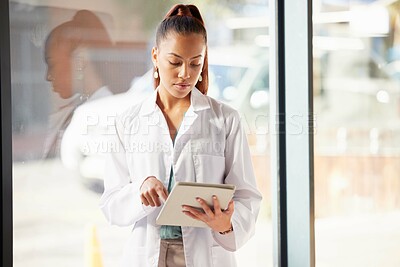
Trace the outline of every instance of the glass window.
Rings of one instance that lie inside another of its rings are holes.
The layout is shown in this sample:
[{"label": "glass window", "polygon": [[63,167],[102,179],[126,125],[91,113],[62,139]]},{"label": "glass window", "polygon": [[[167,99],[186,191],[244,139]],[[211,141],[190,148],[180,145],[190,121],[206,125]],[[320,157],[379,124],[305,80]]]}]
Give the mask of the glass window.
[{"label": "glass window", "polygon": [[400,242],[400,186],[400,131],[400,91],[399,68],[395,67],[399,64],[400,1],[323,1],[314,2],[314,110],[316,118],[315,141],[315,166],[316,262],[318,266],[398,266],[400,262],[397,253]]},{"label": "glass window", "polygon": [[[99,208],[99,201],[103,188],[105,156],[112,148],[109,143],[115,117],[130,106],[148,96],[153,90],[151,52],[155,39],[155,27],[167,11],[177,1],[158,1],[156,5],[148,1],[61,1],[11,0],[9,4],[11,40],[13,174],[14,266],[80,266],[100,261],[106,266],[114,266],[120,259],[131,228],[109,226]],[[264,41],[268,35],[267,21],[268,8],[266,0],[246,1],[193,1],[203,14],[208,32],[210,75],[209,95],[227,103],[240,111],[250,145],[253,163],[259,189],[264,196],[255,235],[247,244],[236,253],[239,266],[272,266],[272,241],[268,122],[269,99],[268,94],[269,75],[267,46]]]}]

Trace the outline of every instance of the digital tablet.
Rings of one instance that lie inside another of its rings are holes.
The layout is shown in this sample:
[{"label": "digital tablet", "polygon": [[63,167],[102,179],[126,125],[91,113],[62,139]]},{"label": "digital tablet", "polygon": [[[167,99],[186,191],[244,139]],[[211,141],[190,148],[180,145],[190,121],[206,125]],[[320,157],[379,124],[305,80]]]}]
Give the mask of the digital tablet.
[{"label": "digital tablet", "polygon": [[232,198],[235,191],[235,186],[228,184],[213,184],[203,183],[181,182],[177,182],[171,191],[158,216],[155,222],[159,225],[185,226],[198,227],[208,227],[204,222],[193,219],[182,212],[182,205],[186,205],[201,208],[201,205],[196,201],[196,197],[199,197],[205,200],[209,206],[213,208],[212,196],[215,195],[218,197],[220,203],[221,209],[227,209],[229,202]]}]

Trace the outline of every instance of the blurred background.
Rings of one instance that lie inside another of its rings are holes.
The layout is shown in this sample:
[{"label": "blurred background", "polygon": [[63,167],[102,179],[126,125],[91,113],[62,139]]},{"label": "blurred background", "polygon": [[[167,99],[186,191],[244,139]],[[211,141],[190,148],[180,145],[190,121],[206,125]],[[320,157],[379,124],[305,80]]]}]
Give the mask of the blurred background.
[{"label": "blurred background", "polygon": [[[154,44],[155,28],[175,1],[103,0],[71,1],[51,0],[10,0],[13,154],[14,266],[102,266],[117,266],[130,229],[108,226],[98,207],[104,176],[104,154],[111,151],[110,137],[115,116],[153,91],[150,51]],[[314,112],[314,135],[316,266],[399,266],[398,249],[400,245],[400,1],[314,0],[313,4]],[[272,244],[269,111],[269,26],[271,18],[267,0],[204,0],[191,2],[198,6],[204,18],[208,32],[210,84],[209,95],[239,109],[248,136],[258,185],[264,197],[254,238],[236,254],[240,266],[272,266]]]}]

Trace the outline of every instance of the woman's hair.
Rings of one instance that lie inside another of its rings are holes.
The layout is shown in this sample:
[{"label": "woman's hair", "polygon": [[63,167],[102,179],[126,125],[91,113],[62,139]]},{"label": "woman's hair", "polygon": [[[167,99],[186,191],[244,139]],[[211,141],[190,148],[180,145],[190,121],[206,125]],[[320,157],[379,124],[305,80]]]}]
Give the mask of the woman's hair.
[{"label": "woman's hair", "polygon": [[[207,33],[205,27],[204,22],[198,9],[195,5],[188,5],[178,4],[173,7],[170,10],[166,15],[163,21],[159,25],[157,29],[156,36],[156,45],[159,46],[161,41],[167,38],[168,34],[174,33],[182,35],[197,34],[201,34],[204,38],[204,40],[206,47],[204,62],[201,74],[202,78],[202,82],[197,82],[196,86],[202,94],[207,94],[208,86],[208,63],[207,40]],[[160,77],[154,79],[155,89],[159,85],[160,81]],[[155,67],[153,71],[156,71]]]},{"label": "woman's hair", "polygon": [[51,40],[55,43],[59,45],[61,44],[69,46],[69,50],[72,51],[79,47],[83,46],[90,47],[106,47],[111,44],[111,40],[106,29],[104,25],[97,15],[92,12],[88,10],[79,10],[74,16],[71,20],[61,24],[54,28],[50,33],[46,42],[48,42]]}]

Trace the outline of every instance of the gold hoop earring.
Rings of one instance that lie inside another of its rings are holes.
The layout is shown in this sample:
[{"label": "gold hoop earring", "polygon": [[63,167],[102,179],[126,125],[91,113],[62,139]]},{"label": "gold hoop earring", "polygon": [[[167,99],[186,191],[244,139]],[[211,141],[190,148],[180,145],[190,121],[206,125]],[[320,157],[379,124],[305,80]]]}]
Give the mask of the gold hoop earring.
[{"label": "gold hoop earring", "polygon": [[203,79],[201,75],[200,74],[198,81],[201,82],[202,82]]},{"label": "gold hoop earring", "polygon": [[153,76],[155,79],[159,78],[158,70],[157,68],[153,74]]}]

